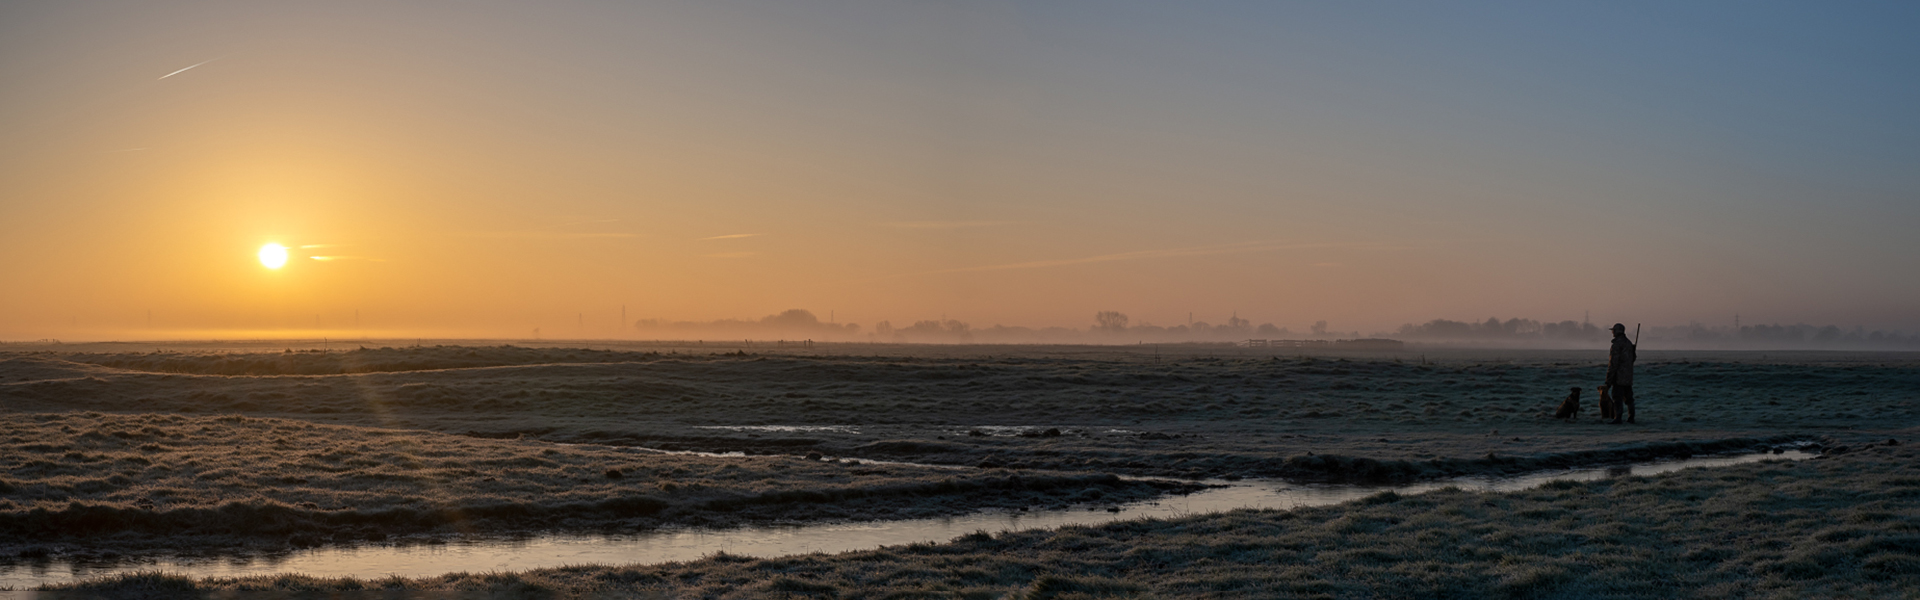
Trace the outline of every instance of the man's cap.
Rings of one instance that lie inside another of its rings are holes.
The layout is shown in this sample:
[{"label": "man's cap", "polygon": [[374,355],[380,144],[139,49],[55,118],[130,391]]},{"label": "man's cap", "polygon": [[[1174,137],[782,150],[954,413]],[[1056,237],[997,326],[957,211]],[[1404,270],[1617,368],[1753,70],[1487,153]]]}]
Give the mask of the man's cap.
[{"label": "man's cap", "polygon": [[1623,331],[1626,329],[1623,323],[1616,323],[1609,329],[1617,331]]}]

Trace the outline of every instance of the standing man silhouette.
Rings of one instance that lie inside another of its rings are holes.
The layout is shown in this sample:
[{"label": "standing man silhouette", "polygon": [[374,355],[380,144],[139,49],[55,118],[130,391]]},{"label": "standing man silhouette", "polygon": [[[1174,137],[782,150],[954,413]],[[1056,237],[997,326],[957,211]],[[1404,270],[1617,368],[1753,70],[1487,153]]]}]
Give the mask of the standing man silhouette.
[{"label": "standing man silhouette", "polygon": [[1621,424],[1620,411],[1624,406],[1625,423],[1635,423],[1635,410],[1632,386],[1632,376],[1633,364],[1636,358],[1636,345],[1626,336],[1624,324],[1616,323],[1611,329],[1613,336],[1605,382],[1615,404],[1615,418],[1610,424]]}]

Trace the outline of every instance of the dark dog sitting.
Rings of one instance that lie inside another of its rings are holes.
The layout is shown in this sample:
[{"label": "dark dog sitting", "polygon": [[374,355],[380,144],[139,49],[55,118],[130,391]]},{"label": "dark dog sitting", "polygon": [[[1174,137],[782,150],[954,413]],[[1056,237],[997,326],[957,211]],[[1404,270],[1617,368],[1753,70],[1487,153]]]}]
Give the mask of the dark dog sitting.
[{"label": "dark dog sitting", "polygon": [[1611,420],[1619,417],[1619,408],[1613,400],[1608,392],[1608,386],[1602,385],[1597,388],[1599,396],[1598,401],[1602,420]]},{"label": "dark dog sitting", "polygon": [[1577,420],[1580,410],[1580,401],[1581,389],[1577,387],[1572,387],[1569,394],[1559,406],[1554,414],[1554,418],[1566,420]]}]

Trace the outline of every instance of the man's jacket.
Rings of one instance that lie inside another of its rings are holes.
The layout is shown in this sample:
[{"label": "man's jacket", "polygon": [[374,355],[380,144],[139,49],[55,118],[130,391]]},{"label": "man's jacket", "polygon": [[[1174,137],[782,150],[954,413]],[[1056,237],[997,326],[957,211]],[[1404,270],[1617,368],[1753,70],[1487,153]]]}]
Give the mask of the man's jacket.
[{"label": "man's jacket", "polygon": [[1612,386],[1617,385],[1632,386],[1632,378],[1633,364],[1636,358],[1636,347],[1626,336],[1615,336],[1612,341],[1612,345],[1609,352],[1609,362],[1606,377],[1606,385]]}]

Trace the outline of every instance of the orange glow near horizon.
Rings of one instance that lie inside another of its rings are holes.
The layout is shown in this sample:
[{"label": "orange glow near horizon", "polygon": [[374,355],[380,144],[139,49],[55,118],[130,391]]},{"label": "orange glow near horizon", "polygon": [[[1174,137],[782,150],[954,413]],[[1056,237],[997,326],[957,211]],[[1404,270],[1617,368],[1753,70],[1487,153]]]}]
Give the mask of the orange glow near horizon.
[{"label": "orange glow near horizon", "polygon": [[[1149,3],[1110,12],[1067,3],[884,3],[838,16],[811,3],[769,3],[760,11],[709,3],[487,3],[457,10],[430,3],[25,3],[0,24],[0,290],[0,341],[331,331],[497,338],[593,338],[634,331],[635,321],[755,320],[796,308],[865,331],[949,319],[976,327],[1089,328],[1100,310],[1156,327],[1237,321],[1370,334],[1436,318],[1730,324],[1735,313],[1752,322],[1920,329],[1914,229],[1920,203],[1897,201],[1920,184],[1888,123],[1920,125],[1905,112],[1813,103],[1818,85],[1726,90],[1723,96],[1589,76],[1727,63],[1721,51],[1649,62],[1611,39],[1690,41],[1602,3],[1541,8],[1606,19],[1623,34],[1548,59],[1521,27],[1464,32],[1425,23],[1494,23],[1500,20],[1395,18],[1335,3]],[[1901,60],[1855,60],[1842,45],[1818,48],[1866,71],[1835,97],[1896,99]],[[1771,60],[1722,83],[1785,82]],[[1640,82],[1693,80],[1685,69]],[[1813,70],[1805,81],[1833,82],[1833,71]]]}]

